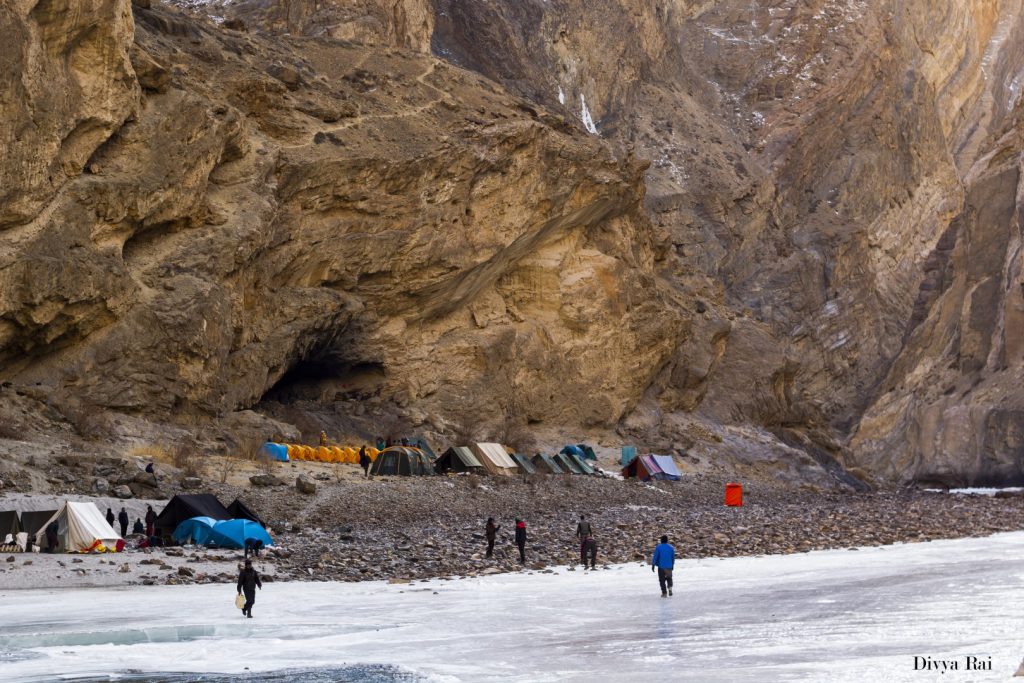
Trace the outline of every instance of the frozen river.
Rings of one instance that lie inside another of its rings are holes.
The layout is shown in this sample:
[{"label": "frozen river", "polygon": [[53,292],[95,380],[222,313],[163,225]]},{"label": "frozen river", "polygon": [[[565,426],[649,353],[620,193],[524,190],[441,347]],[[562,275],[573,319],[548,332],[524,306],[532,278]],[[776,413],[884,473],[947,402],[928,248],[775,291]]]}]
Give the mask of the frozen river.
[{"label": "frozen river", "polygon": [[[662,600],[651,569],[634,564],[589,573],[521,574],[411,584],[270,584],[258,595],[253,620],[244,619],[233,605],[234,586],[215,585],[49,591],[0,591],[0,681],[37,681],[80,677],[106,679],[128,674],[136,680],[197,680],[165,674],[205,672],[232,674],[215,680],[246,680],[457,681],[817,681],[1009,681],[1024,655],[1020,613],[1024,604],[1024,532],[986,538],[769,557],[683,561],[676,565],[676,596]],[[915,670],[915,657],[957,663],[959,671]],[[991,663],[992,671],[965,671],[968,655]]]}]

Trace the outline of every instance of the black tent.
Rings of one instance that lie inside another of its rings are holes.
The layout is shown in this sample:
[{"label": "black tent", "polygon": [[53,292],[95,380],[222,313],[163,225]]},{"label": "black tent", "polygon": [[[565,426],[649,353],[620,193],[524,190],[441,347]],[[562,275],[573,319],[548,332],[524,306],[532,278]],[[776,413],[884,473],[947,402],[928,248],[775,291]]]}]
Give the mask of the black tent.
[{"label": "black tent", "polygon": [[11,511],[0,511],[0,543],[2,543],[8,534],[15,535],[22,531],[18,511]]},{"label": "black tent", "polygon": [[158,535],[170,535],[182,521],[195,517],[201,516],[210,517],[216,520],[223,520],[232,519],[232,515],[213,494],[197,494],[183,495],[175,495],[158,515],[155,522],[155,528]]},{"label": "black tent", "polygon": [[27,532],[30,539],[35,537],[37,533],[41,530],[44,524],[57,513],[56,509],[52,510],[28,511],[21,512],[21,521],[22,531]]},{"label": "black tent", "polygon": [[372,464],[369,471],[371,475],[398,475],[405,476],[434,474],[433,464],[428,456],[418,449],[409,447],[390,447],[380,452]]},{"label": "black tent", "polygon": [[233,519],[247,519],[257,523],[265,528],[266,526],[265,522],[254,512],[239,499],[236,498],[227,508]]}]

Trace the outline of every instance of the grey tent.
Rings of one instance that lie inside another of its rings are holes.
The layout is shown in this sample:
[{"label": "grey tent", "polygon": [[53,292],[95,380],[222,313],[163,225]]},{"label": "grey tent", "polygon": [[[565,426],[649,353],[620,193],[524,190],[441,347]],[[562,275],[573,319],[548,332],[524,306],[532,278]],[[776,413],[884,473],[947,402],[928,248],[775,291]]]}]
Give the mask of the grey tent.
[{"label": "grey tent", "polygon": [[440,473],[449,472],[481,472],[483,469],[483,465],[476,457],[468,447],[462,446],[457,446],[447,449],[435,463],[435,470]]},{"label": "grey tent", "polygon": [[0,511],[0,543],[2,543],[8,534],[14,536],[22,531],[19,514],[15,509],[10,511]]},{"label": "grey tent", "polygon": [[555,461],[560,465],[562,469],[571,474],[583,474],[583,471],[571,457],[563,453],[559,453],[554,456]]},{"label": "grey tent", "polygon": [[563,470],[558,464],[550,455],[537,453],[533,458],[532,461],[539,473],[558,474],[565,474]]},{"label": "grey tent", "polygon": [[511,456],[518,466],[521,472],[525,474],[535,474],[538,472],[531,462],[527,457],[517,453],[513,453]]},{"label": "grey tent", "polygon": [[369,472],[373,476],[384,475],[414,476],[421,475],[429,475],[434,473],[433,464],[428,456],[418,449],[410,447],[398,447],[388,447],[380,452],[370,467]]},{"label": "grey tent", "polygon": [[253,511],[239,499],[236,498],[227,508],[233,519],[246,519],[255,522],[266,529],[266,523]]},{"label": "grey tent", "polygon": [[57,509],[51,510],[25,511],[21,513],[21,520],[22,530],[28,534],[29,538],[33,538],[53,516],[57,514]]}]

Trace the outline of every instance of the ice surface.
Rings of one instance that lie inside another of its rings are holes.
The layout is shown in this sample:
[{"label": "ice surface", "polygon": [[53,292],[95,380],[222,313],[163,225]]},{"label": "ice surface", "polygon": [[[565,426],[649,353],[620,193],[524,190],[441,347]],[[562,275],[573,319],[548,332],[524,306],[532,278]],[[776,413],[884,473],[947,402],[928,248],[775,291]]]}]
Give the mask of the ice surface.
[{"label": "ice surface", "polygon": [[[593,572],[522,573],[452,581],[435,580],[408,585],[379,583],[270,583],[258,595],[253,619],[244,619],[233,606],[234,586],[216,585],[50,591],[5,591],[0,594],[0,681],[31,681],[124,673],[133,676],[163,672],[249,673],[244,680],[262,680],[260,672],[376,670],[383,680],[490,681],[863,681],[1006,680],[1016,668],[1024,651],[1017,613],[1024,602],[1024,532],[982,538],[780,556],[680,561],[676,568],[676,596],[662,600],[650,569],[635,563]],[[914,656],[963,661],[966,654],[992,658],[993,671],[944,675],[914,670]],[[344,674],[324,680],[369,680]]]}]

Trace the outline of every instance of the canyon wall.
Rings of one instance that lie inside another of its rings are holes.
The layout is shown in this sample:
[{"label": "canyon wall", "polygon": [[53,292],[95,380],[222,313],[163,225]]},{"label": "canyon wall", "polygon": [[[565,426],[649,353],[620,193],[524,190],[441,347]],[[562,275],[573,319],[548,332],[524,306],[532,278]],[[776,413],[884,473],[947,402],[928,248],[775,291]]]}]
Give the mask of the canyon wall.
[{"label": "canyon wall", "polygon": [[2,49],[6,156],[0,169],[0,380],[61,412],[104,411],[158,421],[206,423],[266,403],[326,405],[355,397],[438,435],[520,428],[543,434],[617,433],[619,438],[748,466],[785,461],[883,481],[982,482],[1024,479],[1024,406],[1019,389],[1020,247],[1024,12],[1020,1],[756,0],[531,0],[473,3],[450,0],[251,0],[207,5],[108,0],[71,12],[58,2],[4,3],[0,24],[13,39]]}]

